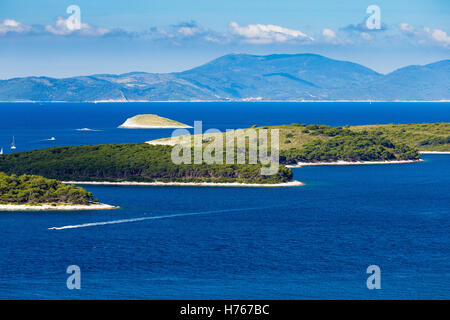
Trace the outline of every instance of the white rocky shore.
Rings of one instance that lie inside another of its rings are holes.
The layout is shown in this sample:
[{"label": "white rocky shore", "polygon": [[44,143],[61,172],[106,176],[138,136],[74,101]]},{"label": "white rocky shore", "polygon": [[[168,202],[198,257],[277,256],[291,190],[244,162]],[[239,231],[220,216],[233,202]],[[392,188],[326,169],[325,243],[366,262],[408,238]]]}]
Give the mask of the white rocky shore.
[{"label": "white rocky shore", "polygon": [[85,185],[101,185],[124,186],[187,186],[220,187],[284,187],[301,186],[305,184],[299,181],[294,180],[287,182],[283,183],[269,184],[261,184],[239,183],[225,183],[203,182],[113,182],[91,181],[84,182],[76,181],[63,181],[62,183],[66,184]]},{"label": "white rocky shore", "polygon": [[166,126],[160,125],[144,125],[138,124],[131,122],[127,122],[128,120],[123,124],[119,126],[119,128],[130,129],[178,129],[183,128],[187,129],[188,128],[193,128],[190,126],[178,126],[170,125]]},{"label": "white rocky shore", "polygon": [[406,160],[384,161],[346,161],[324,162],[298,162],[297,164],[293,165],[286,165],[286,167],[291,168],[297,168],[305,166],[313,166],[334,165],[369,165],[390,164],[401,164],[408,163],[421,162],[425,160],[419,159],[417,160]]},{"label": "white rocky shore", "polygon": [[34,205],[26,205],[4,204],[0,204],[0,211],[48,211],[52,210],[57,211],[68,211],[91,210],[98,210],[113,209],[117,209],[120,207],[99,203],[94,204],[86,205],[54,205],[50,204]]},{"label": "white rocky shore", "polygon": [[446,151],[419,151],[419,153],[424,154],[450,154],[450,152]]}]

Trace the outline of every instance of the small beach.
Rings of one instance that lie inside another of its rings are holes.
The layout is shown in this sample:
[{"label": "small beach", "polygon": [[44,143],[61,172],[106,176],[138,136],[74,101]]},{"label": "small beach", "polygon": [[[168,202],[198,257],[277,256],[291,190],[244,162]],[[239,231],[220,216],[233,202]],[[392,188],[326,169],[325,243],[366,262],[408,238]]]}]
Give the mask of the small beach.
[{"label": "small beach", "polygon": [[98,204],[82,205],[53,205],[49,204],[37,205],[15,205],[11,204],[3,205],[5,204],[0,205],[0,211],[59,211],[68,211],[91,210],[102,210],[117,209],[120,207],[99,203]]},{"label": "small beach", "polygon": [[419,151],[419,153],[424,154],[450,154],[450,152],[446,151]]},{"label": "small beach", "polygon": [[425,161],[421,159],[418,160],[406,160],[384,161],[346,161],[324,162],[300,162],[295,165],[286,165],[286,167],[291,168],[299,168],[305,166],[314,166],[335,165],[369,165],[390,164],[401,164],[419,162]]},{"label": "small beach", "polygon": [[196,183],[198,182],[124,182],[115,182],[89,181],[85,182],[81,181],[63,181],[62,183],[66,184],[85,185],[101,185],[124,186],[182,186],[195,187],[199,186],[204,187],[289,187],[302,186],[305,184],[296,180],[288,182],[273,184],[258,184],[236,183],[224,183],[202,182]]},{"label": "small beach", "polygon": [[144,125],[140,125],[134,124],[136,125],[122,125],[118,128],[129,129],[177,129],[184,128],[184,129],[193,128],[190,126],[160,126]]}]

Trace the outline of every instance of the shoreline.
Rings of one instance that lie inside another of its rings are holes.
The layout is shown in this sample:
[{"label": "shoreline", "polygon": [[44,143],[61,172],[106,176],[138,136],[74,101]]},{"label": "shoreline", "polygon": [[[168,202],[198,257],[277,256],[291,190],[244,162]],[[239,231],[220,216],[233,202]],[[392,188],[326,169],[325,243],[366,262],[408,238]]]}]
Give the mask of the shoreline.
[{"label": "shoreline", "polygon": [[163,145],[174,146],[178,144],[178,141],[173,141],[177,139],[172,139],[165,141],[156,141],[159,139],[147,141],[144,143],[151,145]]},{"label": "shoreline", "polygon": [[433,103],[449,103],[450,100],[404,100],[335,100],[261,100],[252,100],[248,101],[242,100],[228,100],[161,100],[156,101],[150,100],[108,100],[74,101],[31,101],[27,100],[19,101],[0,101],[0,103],[91,103],[95,104],[100,103],[200,103],[208,103],[225,102],[232,103],[239,102],[262,103],[266,102],[270,103],[275,102],[300,103],[304,102],[309,103],[313,102],[316,103],[324,102],[329,103],[337,102],[346,103],[359,103],[363,102],[368,103]]},{"label": "shoreline", "polygon": [[446,151],[419,151],[420,154],[450,154],[450,152]]},{"label": "shoreline", "polygon": [[0,211],[70,211],[93,210],[106,210],[117,209],[121,207],[108,205],[109,204],[97,203],[99,204],[83,205],[53,205],[49,204],[35,205],[28,205],[22,204],[24,205],[8,204],[0,204]]},{"label": "shoreline", "polygon": [[122,125],[117,128],[126,129],[181,129],[185,129],[194,128],[191,126],[148,126],[130,125],[125,125],[127,126]]},{"label": "shoreline", "polygon": [[130,182],[123,181],[125,182],[89,181],[61,181],[65,184],[84,185],[101,185],[124,186],[171,186],[206,187],[289,187],[302,186],[306,184],[296,180],[287,182],[272,184],[262,184],[240,183],[235,182],[231,183],[200,182]]},{"label": "shoreline", "polygon": [[299,168],[305,166],[316,166],[337,165],[369,165],[390,164],[402,164],[409,163],[422,162],[425,160],[420,159],[418,160],[405,160],[383,161],[346,161],[324,162],[299,162],[295,165],[286,165],[286,167],[291,168]]}]

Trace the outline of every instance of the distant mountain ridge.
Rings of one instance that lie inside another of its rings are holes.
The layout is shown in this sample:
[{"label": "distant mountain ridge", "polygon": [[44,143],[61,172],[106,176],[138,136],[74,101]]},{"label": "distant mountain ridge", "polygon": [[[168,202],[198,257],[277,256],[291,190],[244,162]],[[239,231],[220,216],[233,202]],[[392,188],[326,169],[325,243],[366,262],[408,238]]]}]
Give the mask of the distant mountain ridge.
[{"label": "distant mountain ridge", "polygon": [[421,66],[408,66],[384,75],[356,63],[336,60],[314,54],[279,54],[262,56],[243,54],[230,54],[214,60],[201,66],[182,72],[159,74],[155,73],[135,72],[118,75],[104,74],[58,79],[46,77],[31,77],[0,80],[0,101],[62,101],[73,102],[96,101],[285,101],[337,101],[341,100],[358,101],[433,101],[450,100],[450,60],[445,60]]}]

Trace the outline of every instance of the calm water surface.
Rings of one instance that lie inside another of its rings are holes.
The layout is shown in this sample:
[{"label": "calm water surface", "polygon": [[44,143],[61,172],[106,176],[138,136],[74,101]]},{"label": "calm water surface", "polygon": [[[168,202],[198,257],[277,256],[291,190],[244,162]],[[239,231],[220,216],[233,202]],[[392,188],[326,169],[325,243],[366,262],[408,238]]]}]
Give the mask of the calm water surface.
[{"label": "calm water surface", "polygon": [[[450,208],[450,155],[426,155],[422,163],[396,165],[307,167],[294,169],[295,178],[306,183],[303,187],[281,188],[133,187],[90,186],[86,188],[106,203],[122,206],[118,211],[51,212],[0,212],[0,299],[97,299],[101,298],[150,299],[336,299],[450,299],[450,293]],[[0,145],[6,148],[15,134],[18,151],[58,145],[121,142],[140,142],[169,135],[171,130],[125,130],[114,129],[128,117],[140,113],[155,113],[191,124],[195,120],[203,120],[205,128],[221,129],[285,123],[325,123],[329,125],[450,121],[450,104],[259,104],[182,103],[173,105],[163,104],[1,104],[0,111],[3,120],[0,129]],[[79,291],[66,289],[66,267],[74,264],[81,267],[83,288]],[[366,268],[373,264],[379,265],[382,273],[381,290],[368,290]],[[104,225],[94,223],[136,218],[149,219]],[[73,129],[85,127],[104,130],[100,132],[78,132]],[[79,225],[72,229],[52,230],[47,228]],[[55,142],[43,140],[55,136]]]}]

